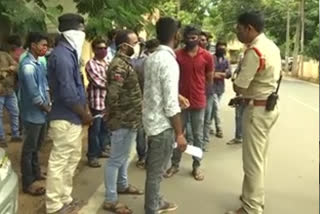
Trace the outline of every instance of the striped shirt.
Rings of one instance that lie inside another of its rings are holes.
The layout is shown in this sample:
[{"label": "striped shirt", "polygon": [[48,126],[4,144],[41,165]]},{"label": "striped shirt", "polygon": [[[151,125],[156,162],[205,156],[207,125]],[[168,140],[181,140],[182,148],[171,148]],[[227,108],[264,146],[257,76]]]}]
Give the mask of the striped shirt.
[{"label": "striped shirt", "polygon": [[101,111],[105,110],[105,100],[107,93],[107,80],[106,71],[108,66],[107,62],[99,61],[94,58],[87,62],[85,69],[87,77],[89,84],[87,88],[88,97],[89,103],[89,107],[94,110]]}]

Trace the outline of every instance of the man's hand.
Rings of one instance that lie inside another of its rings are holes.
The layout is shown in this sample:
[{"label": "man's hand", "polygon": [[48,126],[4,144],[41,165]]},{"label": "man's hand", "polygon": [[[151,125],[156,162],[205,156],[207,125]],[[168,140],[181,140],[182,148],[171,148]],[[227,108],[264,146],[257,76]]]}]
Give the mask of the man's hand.
[{"label": "man's hand", "polygon": [[108,110],[104,110],[103,113],[103,121],[106,122],[107,122],[109,115],[109,111]]},{"label": "man's hand", "polygon": [[222,79],[226,77],[226,73],[220,72],[215,72],[214,77],[217,79]]},{"label": "man's hand", "polygon": [[178,100],[179,98],[179,104],[182,109],[186,109],[190,107],[190,103],[189,100],[181,95],[180,94]]},{"label": "man's hand", "polygon": [[40,109],[45,112],[48,113],[51,111],[51,106],[44,104],[42,105],[40,105]]},{"label": "man's hand", "polygon": [[12,65],[10,66],[9,67],[9,71],[15,71],[16,70],[16,66]]},{"label": "man's hand", "polygon": [[184,152],[186,150],[187,146],[187,142],[183,134],[182,134],[178,136],[177,136],[176,140],[177,144],[177,148],[182,152]]},{"label": "man's hand", "polygon": [[90,112],[87,112],[81,116],[82,124],[85,125],[91,125],[93,120],[93,118]]}]

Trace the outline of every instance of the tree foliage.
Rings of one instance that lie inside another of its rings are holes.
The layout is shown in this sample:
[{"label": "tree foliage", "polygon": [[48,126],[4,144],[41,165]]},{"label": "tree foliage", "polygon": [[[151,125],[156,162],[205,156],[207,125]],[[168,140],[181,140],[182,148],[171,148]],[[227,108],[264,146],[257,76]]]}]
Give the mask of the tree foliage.
[{"label": "tree foliage", "polygon": [[88,14],[89,20],[87,26],[87,33],[89,37],[93,37],[98,35],[102,36],[106,35],[107,32],[113,28],[129,28],[139,32],[142,28],[146,25],[148,21],[143,15],[153,12],[160,0],[125,0],[127,1],[119,0],[73,0],[77,5],[78,11],[83,14]]},{"label": "tree foliage", "polygon": [[56,18],[62,11],[62,6],[49,0],[0,0],[0,18],[3,22],[7,22],[6,26],[11,29],[7,29],[10,33],[14,33],[24,35],[28,32],[33,31],[46,31],[46,19],[56,24]]},{"label": "tree foliage", "polygon": [[[291,17],[290,34],[291,41],[294,39],[296,26],[295,23],[299,22],[300,19],[298,10],[299,0],[236,0],[238,1],[230,0],[221,0],[216,2],[210,9],[210,17],[205,20],[207,26],[211,26],[210,28],[213,32],[216,38],[223,38],[226,40],[230,40],[235,39],[235,35],[234,30],[237,18],[238,15],[245,11],[262,11],[265,17],[265,31],[269,37],[271,37],[281,49],[283,56],[286,39],[286,24],[287,22],[286,17],[287,11],[289,8]],[[305,25],[305,53],[310,57],[317,58],[319,54],[315,54],[315,50],[319,45],[316,48],[315,44],[320,44],[315,41],[318,39],[315,32],[319,23],[318,0],[307,0],[305,7],[306,14]],[[292,48],[292,42],[290,47]]]}]

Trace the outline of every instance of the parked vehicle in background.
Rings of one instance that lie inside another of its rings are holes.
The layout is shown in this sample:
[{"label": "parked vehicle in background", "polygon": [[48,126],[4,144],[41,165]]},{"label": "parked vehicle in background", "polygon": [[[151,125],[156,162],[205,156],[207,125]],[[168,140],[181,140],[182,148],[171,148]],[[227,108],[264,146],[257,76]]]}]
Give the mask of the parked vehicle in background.
[{"label": "parked vehicle in background", "polygon": [[[292,71],[293,63],[293,57],[289,57],[288,60],[288,71],[291,72]],[[281,60],[282,64],[282,70],[284,71],[285,70],[285,66],[286,60],[284,59]]]},{"label": "parked vehicle in background", "polygon": [[17,214],[18,212],[18,179],[17,174],[13,171],[11,163],[4,149],[0,148],[0,214]]}]

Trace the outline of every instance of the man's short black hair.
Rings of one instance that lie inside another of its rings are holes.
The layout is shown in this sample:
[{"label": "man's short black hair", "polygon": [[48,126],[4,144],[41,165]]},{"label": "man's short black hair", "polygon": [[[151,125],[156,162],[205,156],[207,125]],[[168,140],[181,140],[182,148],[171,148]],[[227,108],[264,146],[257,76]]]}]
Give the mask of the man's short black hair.
[{"label": "man's short black hair", "polygon": [[43,40],[49,41],[49,38],[45,35],[41,33],[37,32],[30,32],[27,37],[25,47],[29,48],[30,50],[31,48],[31,44],[34,43],[38,43]]},{"label": "man's short black hair", "polygon": [[114,39],[116,35],[120,30],[118,29],[113,29],[109,31],[107,35],[107,36],[110,41]]},{"label": "man's short black hair", "polygon": [[160,44],[158,39],[151,39],[147,41],[146,42],[145,48],[148,49],[153,49],[158,47],[159,45]]},{"label": "man's short black hair", "polygon": [[207,40],[209,40],[209,36],[208,33],[207,33],[203,31],[201,31],[200,34],[201,36],[205,36]]},{"label": "man's short black hair", "polygon": [[262,14],[262,13],[255,11],[251,12],[247,12],[243,13],[239,16],[237,21],[239,25],[247,26],[252,25],[250,26],[254,27],[257,32],[260,33],[263,31],[264,27],[264,18]]},{"label": "man's short black hair", "polygon": [[168,44],[174,37],[178,31],[180,27],[180,23],[174,19],[170,17],[163,17],[159,19],[156,24],[156,28],[157,38],[161,44]]},{"label": "man's short black hair", "polygon": [[131,34],[135,34],[135,32],[131,30],[121,30],[117,32],[115,39],[115,44],[118,50],[119,48],[119,46],[124,43],[128,43],[129,41],[129,35]]},{"label": "man's short black hair", "polygon": [[107,43],[103,38],[99,37],[97,38],[95,38],[91,44],[92,49],[95,49],[97,45],[101,44],[102,43],[107,44]]},{"label": "man's short black hair", "polygon": [[216,43],[216,48],[218,48],[220,46],[227,46],[227,43],[225,41],[221,41],[221,40]]},{"label": "man's short black hair", "polygon": [[12,46],[21,47],[22,45],[22,41],[20,37],[21,36],[15,35],[10,35],[7,39],[7,43]]},{"label": "man's short black hair", "polygon": [[200,35],[201,31],[196,27],[191,25],[189,25],[185,27],[184,30],[183,34],[184,38],[185,38],[190,35]]}]

